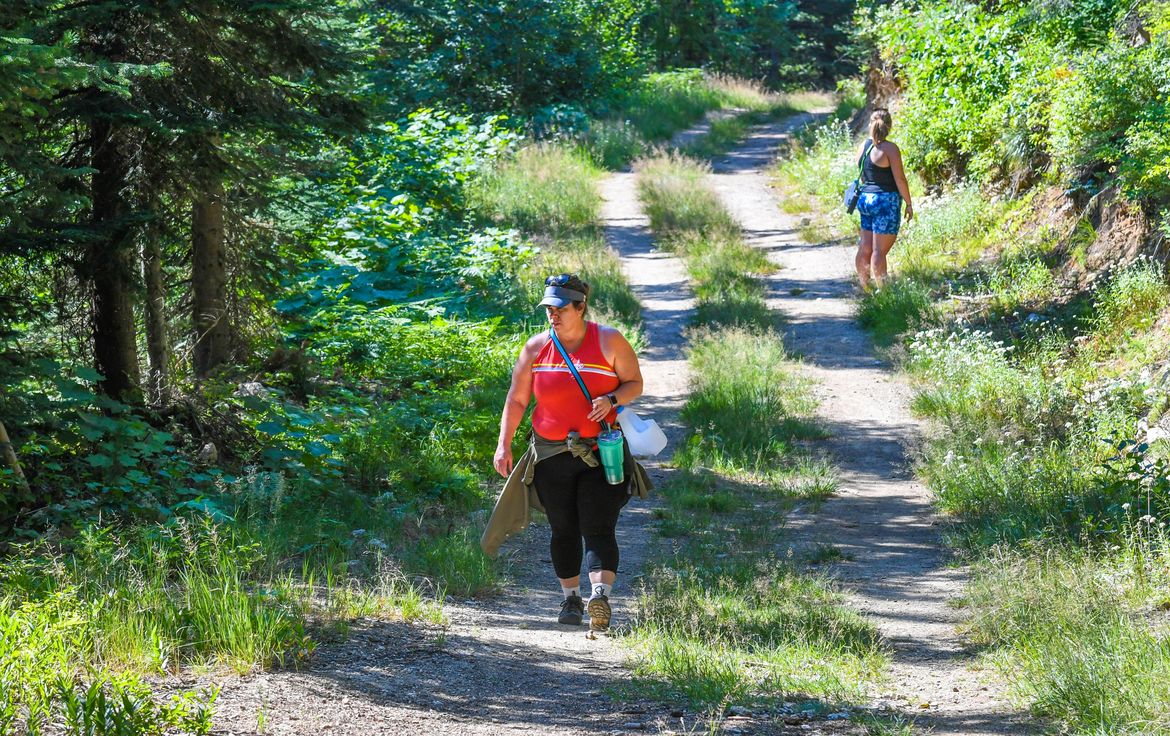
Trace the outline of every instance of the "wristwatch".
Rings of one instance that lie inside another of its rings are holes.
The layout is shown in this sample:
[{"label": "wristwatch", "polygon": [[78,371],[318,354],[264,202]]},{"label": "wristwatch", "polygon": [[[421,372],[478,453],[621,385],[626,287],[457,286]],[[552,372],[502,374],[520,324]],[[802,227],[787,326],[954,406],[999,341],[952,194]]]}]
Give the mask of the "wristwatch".
[{"label": "wristwatch", "polygon": [[618,402],[614,393],[608,393],[607,397],[611,403],[611,406],[615,408],[618,406]]}]

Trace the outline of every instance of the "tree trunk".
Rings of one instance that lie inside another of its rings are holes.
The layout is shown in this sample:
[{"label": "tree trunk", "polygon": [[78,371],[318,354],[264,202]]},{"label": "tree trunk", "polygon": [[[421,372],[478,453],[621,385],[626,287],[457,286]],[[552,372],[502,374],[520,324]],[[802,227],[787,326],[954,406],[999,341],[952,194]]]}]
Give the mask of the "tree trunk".
[{"label": "tree trunk", "polygon": [[28,484],[4,424],[0,420],[0,460],[13,471],[15,483],[24,492],[28,492]]},{"label": "tree trunk", "polygon": [[194,201],[192,226],[193,240],[193,256],[192,275],[194,298],[194,327],[195,331],[194,370],[196,378],[204,378],[214,369],[225,362],[229,356],[230,334],[226,306],[226,292],[227,286],[224,239],[224,192],[222,182],[213,178]]},{"label": "tree trunk", "polygon": [[146,289],[146,321],[147,345],[150,369],[149,386],[153,399],[157,404],[164,405],[169,401],[169,350],[165,309],[165,293],[162,272],[162,260],[158,229],[154,226],[149,228],[143,250],[143,272]]},{"label": "tree trunk", "polygon": [[104,377],[99,386],[108,396],[130,403],[141,403],[141,394],[134,303],[134,252],[127,204],[123,194],[127,186],[129,158],[123,148],[125,142],[117,129],[107,121],[100,119],[92,123],[93,169],[91,198],[93,221],[103,235],[88,246],[87,264],[93,287],[94,354],[97,369]]}]

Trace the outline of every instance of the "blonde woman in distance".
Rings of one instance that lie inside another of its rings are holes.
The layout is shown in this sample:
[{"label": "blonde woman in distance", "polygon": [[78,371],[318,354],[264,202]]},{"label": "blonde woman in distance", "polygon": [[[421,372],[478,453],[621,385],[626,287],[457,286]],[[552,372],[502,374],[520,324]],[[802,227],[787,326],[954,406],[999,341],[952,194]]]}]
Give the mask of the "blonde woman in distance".
[{"label": "blonde woman in distance", "polygon": [[870,115],[869,136],[863,145],[859,157],[861,172],[860,182],[861,186],[857,208],[861,216],[861,231],[855,264],[860,285],[864,291],[872,287],[880,288],[888,275],[887,257],[895,242],[900,228],[903,201],[906,220],[912,220],[914,212],[899,147],[888,138],[892,125],[892,118],[888,110],[879,108]]}]

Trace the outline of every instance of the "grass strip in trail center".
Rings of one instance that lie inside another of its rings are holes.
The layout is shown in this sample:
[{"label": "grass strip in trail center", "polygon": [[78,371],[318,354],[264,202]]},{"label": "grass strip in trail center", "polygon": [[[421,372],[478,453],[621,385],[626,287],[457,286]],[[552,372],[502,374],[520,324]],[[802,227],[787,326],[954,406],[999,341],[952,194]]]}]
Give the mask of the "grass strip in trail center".
[{"label": "grass strip in trail center", "polygon": [[716,722],[732,704],[791,713],[793,699],[812,714],[861,700],[886,663],[877,629],[845,606],[832,585],[795,565],[781,539],[785,514],[796,501],[815,502],[836,490],[832,468],[801,445],[824,434],[811,418],[815,407],[808,380],[798,375],[777,330],[781,319],[764,304],[765,288],[759,277],[775,269],[763,254],[744,244],[740,229],[705,180],[710,170],[699,162],[672,153],[637,162],[639,192],[661,245],[679,254],[686,263],[699,303],[689,340],[693,390],[682,413],[691,430],[689,442],[674,454],[678,471],[663,490],[667,505],[657,511],[661,549],[646,574],[639,615],[630,632],[639,692],[709,710]]},{"label": "grass strip in trail center", "polygon": [[[522,230],[538,251],[521,275],[525,289],[525,304],[537,305],[545,276],[565,272],[579,274],[591,287],[590,318],[620,328],[634,346],[641,345],[641,308],[622,271],[620,258],[605,242],[600,225],[601,197],[597,186],[601,171],[579,150],[568,144],[537,143],[527,146],[482,175],[472,186],[472,202],[481,215],[501,225]],[[543,313],[532,309],[533,332],[542,327]]]}]

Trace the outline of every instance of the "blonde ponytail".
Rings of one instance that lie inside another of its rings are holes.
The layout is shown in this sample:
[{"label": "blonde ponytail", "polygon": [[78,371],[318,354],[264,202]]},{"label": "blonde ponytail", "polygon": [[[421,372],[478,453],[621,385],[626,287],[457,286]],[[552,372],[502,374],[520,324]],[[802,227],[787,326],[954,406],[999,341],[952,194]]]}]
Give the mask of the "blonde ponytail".
[{"label": "blonde ponytail", "polygon": [[869,125],[869,136],[875,145],[886,140],[892,127],[892,118],[888,110],[882,109],[876,109],[871,115]]}]

